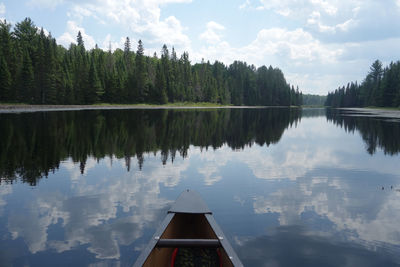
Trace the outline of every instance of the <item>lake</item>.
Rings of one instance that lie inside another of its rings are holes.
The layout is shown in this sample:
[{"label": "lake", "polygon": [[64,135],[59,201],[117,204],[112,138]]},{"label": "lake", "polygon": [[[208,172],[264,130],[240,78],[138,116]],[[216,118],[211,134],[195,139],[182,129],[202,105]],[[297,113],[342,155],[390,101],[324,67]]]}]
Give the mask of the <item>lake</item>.
[{"label": "lake", "polygon": [[129,266],[133,264],[174,201],[182,191],[189,188],[198,191],[213,212],[216,219],[245,266],[400,266],[400,119],[381,117],[347,110],[267,108],[203,109],[101,110],[63,111],[0,114],[0,266]]}]

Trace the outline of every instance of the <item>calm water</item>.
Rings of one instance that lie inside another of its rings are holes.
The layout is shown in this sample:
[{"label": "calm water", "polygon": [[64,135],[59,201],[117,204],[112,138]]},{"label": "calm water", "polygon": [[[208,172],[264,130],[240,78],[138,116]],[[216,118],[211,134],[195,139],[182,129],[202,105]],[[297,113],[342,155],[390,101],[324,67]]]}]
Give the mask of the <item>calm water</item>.
[{"label": "calm water", "polygon": [[134,263],[140,251],[152,235],[171,204],[185,188],[196,189],[202,195],[245,266],[400,266],[400,120],[370,117],[348,112],[273,108],[267,109],[169,110],[110,110],[0,114],[0,266],[128,266]]}]

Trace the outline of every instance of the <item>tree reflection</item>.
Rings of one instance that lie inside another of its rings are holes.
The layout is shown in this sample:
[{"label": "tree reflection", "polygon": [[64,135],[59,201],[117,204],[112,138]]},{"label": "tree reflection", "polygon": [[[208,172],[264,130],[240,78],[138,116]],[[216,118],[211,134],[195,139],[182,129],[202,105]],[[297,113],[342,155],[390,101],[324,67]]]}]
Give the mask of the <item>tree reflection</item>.
[{"label": "tree reflection", "polygon": [[125,159],[127,170],[130,171],[131,157],[137,157],[140,169],[144,163],[144,153],[154,153],[161,152],[162,163],[165,164],[169,159],[173,161],[177,154],[185,158],[191,145],[206,149],[210,147],[216,149],[226,144],[233,149],[242,149],[247,146],[277,143],[280,139],[285,129],[299,121],[301,117],[301,110],[295,109],[277,108],[279,109],[232,109],[198,110],[108,110],[41,112],[18,114],[0,114],[0,176],[3,182],[12,182],[18,178],[32,185],[36,185],[38,179],[58,169],[61,161],[70,158],[75,162],[80,164],[81,174],[85,169],[86,160],[89,156],[99,160],[107,156]]},{"label": "tree reflection", "polygon": [[362,138],[366,145],[367,152],[372,155],[376,152],[377,148],[381,148],[385,154],[394,155],[398,154],[400,151],[400,139],[398,138],[400,135],[400,125],[398,121],[379,119],[375,117],[365,116],[357,116],[357,114],[346,114],[345,111],[334,109],[327,109],[327,120],[343,128],[348,132],[354,133],[355,130],[359,131]]}]

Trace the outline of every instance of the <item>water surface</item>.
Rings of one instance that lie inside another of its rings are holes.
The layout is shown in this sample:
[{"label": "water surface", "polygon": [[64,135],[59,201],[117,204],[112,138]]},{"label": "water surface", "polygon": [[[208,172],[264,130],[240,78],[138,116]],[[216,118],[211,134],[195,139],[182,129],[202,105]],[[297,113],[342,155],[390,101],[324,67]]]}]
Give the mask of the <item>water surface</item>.
[{"label": "water surface", "polygon": [[391,118],[364,116],[356,112],[318,109],[305,109],[266,108],[260,109],[176,110],[106,110],[41,112],[14,114],[0,114],[0,266],[129,266],[134,262],[177,196],[186,188],[197,190],[205,200],[245,266],[400,266],[400,138],[400,122]]}]

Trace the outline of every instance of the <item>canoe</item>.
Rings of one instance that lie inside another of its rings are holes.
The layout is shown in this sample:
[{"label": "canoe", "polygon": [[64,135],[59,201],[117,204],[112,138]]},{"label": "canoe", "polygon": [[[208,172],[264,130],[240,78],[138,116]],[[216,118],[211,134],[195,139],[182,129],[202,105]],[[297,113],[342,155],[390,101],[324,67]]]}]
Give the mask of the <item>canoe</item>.
[{"label": "canoe", "polygon": [[[181,252],[197,254],[189,258],[198,260],[199,255],[205,251],[216,252],[218,264],[215,266],[230,266],[239,267],[243,265],[219,226],[216,222],[210,210],[197,192],[190,190],[185,190],[178,198],[167,213],[165,218],[145,248],[141,253],[135,263],[133,267],[149,266],[166,267],[173,266],[176,259]],[[209,256],[201,256],[205,258]]]}]

